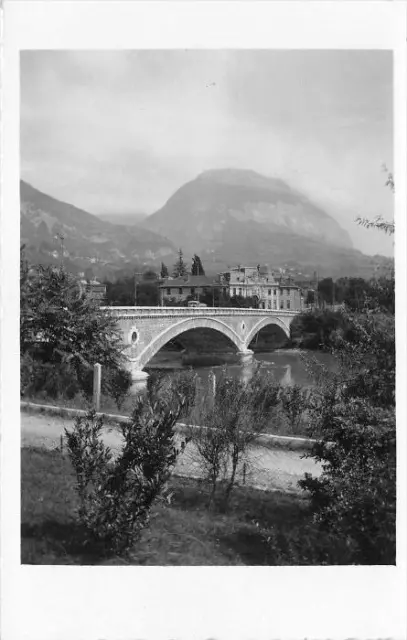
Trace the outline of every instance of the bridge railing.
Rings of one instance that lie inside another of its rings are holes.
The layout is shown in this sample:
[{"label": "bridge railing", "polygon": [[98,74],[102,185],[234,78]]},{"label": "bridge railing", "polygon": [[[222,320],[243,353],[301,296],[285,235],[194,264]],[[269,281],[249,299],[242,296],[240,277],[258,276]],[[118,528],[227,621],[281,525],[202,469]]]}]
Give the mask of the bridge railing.
[{"label": "bridge railing", "polygon": [[102,307],[102,309],[110,312],[121,317],[130,316],[144,316],[148,317],[155,316],[188,317],[229,316],[237,315],[240,316],[263,316],[267,315],[274,316],[287,316],[291,317],[301,312],[301,309],[295,309],[291,310],[283,309],[278,310],[272,309],[228,308],[230,307],[147,307],[140,307],[134,306],[132,307]]}]

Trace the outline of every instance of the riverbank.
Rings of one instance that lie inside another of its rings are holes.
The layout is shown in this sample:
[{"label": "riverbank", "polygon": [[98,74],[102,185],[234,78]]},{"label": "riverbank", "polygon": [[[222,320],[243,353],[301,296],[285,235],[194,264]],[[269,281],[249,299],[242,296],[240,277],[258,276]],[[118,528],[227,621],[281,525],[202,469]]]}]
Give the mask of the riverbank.
[{"label": "riverbank", "polygon": [[[305,473],[320,474],[321,470],[319,465],[311,458],[303,458],[305,451],[310,448],[310,443],[301,439],[286,439],[270,438],[266,435],[260,437],[258,442],[249,450],[238,470],[238,482],[247,484],[255,488],[263,490],[278,490],[288,492],[299,493],[297,483]],[[74,416],[21,412],[21,447],[40,447],[50,450],[57,448],[64,447],[64,440],[65,428],[72,429]],[[191,442],[186,445],[184,453],[179,457],[174,474],[185,477],[199,478],[203,475],[199,462],[199,457],[195,447]],[[118,451],[121,446],[122,439],[116,424],[112,421],[104,427],[102,436],[105,443],[113,451]],[[183,441],[185,433],[189,430],[182,427],[177,429],[179,442]]]},{"label": "riverbank", "polygon": [[249,566],[333,564],[335,560],[328,555],[332,552],[329,539],[325,540],[313,523],[306,496],[279,491],[259,491],[250,487],[235,487],[228,510],[224,512],[221,502],[215,501],[213,509],[207,510],[208,492],[202,484],[193,479],[173,477],[170,484],[171,497],[170,501],[156,503],[152,510],[150,522],[127,559],[115,557],[106,558],[96,543],[88,544],[86,533],[77,520],[78,499],[75,490],[75,476],[68,457],[57,450],[30,447],[21,449],[22,482],[21,503],[21,560],[22,564],[47,565],[120,565],[191,566]]}]

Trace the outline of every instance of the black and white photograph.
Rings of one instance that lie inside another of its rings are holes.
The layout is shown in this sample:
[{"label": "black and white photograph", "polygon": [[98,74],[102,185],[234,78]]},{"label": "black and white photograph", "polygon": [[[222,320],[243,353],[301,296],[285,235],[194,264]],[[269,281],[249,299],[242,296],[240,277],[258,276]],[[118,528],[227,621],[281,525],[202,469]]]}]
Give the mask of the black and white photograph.
[{"label": "black and white photograph", "polygon": [[384,569],[395,572],[400,568],[400,490],[400,461],[405,438],[400,439],[400,352],[396,346],[396,328],[405,278],[395,257],[399,225],[395,202],[406,186],[397,156],[396,55],[390,47],[256,46],[180,45],[111,45],[63,46],[24,46],[18,52],[18,159],[19,211],[9,211],[19,229],[19,283],[14,286],[19,308],[19,535],[19,563],[32,571],[63,567],[106,572],[119,567],[140,576],[141,567],[178,568],[212,568],[279,569]]},{"label": "black and white photograph", "polygon": [[387,51],[135,51],[24,51],[21,55],[21,251],[22,562],[33,564],[288,565],[395,564],[396,469],[393,220],[393,117],[392,53]]}]

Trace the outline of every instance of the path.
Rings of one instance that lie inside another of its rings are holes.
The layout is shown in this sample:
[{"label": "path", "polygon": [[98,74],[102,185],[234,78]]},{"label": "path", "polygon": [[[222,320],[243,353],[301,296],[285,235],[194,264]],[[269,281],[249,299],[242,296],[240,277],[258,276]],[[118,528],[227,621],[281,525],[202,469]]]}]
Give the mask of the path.
[{"label": "path", "polygon": [[[252,486],[269,490],[298,491],[297,482],[307,472],[318,475],[321,467],[310,458],[303,458],[303,452],[257,447],[249,452],[247,462],[246,483]],[[32,414],[21,412],[21,447],[31,446],[53,448],[60,446],[60,439],[64,432],[64,427],[71,429],[73,424],[73,420],[55,416]],[[185,453],[179,457],[175,471],[178,475],[194,477],[199,477],[200,473],[197,463],[197,453],[194,447],[189,444],[186,448]],[[103,433],[104,442],[113,450],[120,448],[121,437],[115,428],[107,426]],[[242,481],[242,467],[239,480]]]}]

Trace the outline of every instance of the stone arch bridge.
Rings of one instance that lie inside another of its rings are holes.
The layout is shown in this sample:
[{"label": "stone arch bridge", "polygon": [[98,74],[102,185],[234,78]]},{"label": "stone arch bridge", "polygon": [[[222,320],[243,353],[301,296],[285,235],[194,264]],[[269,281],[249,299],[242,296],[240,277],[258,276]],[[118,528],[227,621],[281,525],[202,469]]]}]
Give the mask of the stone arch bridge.
[{"label": "stone arch bridge", "polygon": [[299,311],[237,308],[183,307],[104,307],[117,319],[123,338],[127,360],[127,366],[132,376],[133,384],[147,379],[148,375],[143,369],[151,359],[165,344],[189,330],[201,328],[216,330],[228,338],[236,348],[237,353],[243,361],[250,359],[253,353],[249,348],[251,341],[261,329],[269,325],[279,326],[288,338],[290,334],[290,324]]}]

